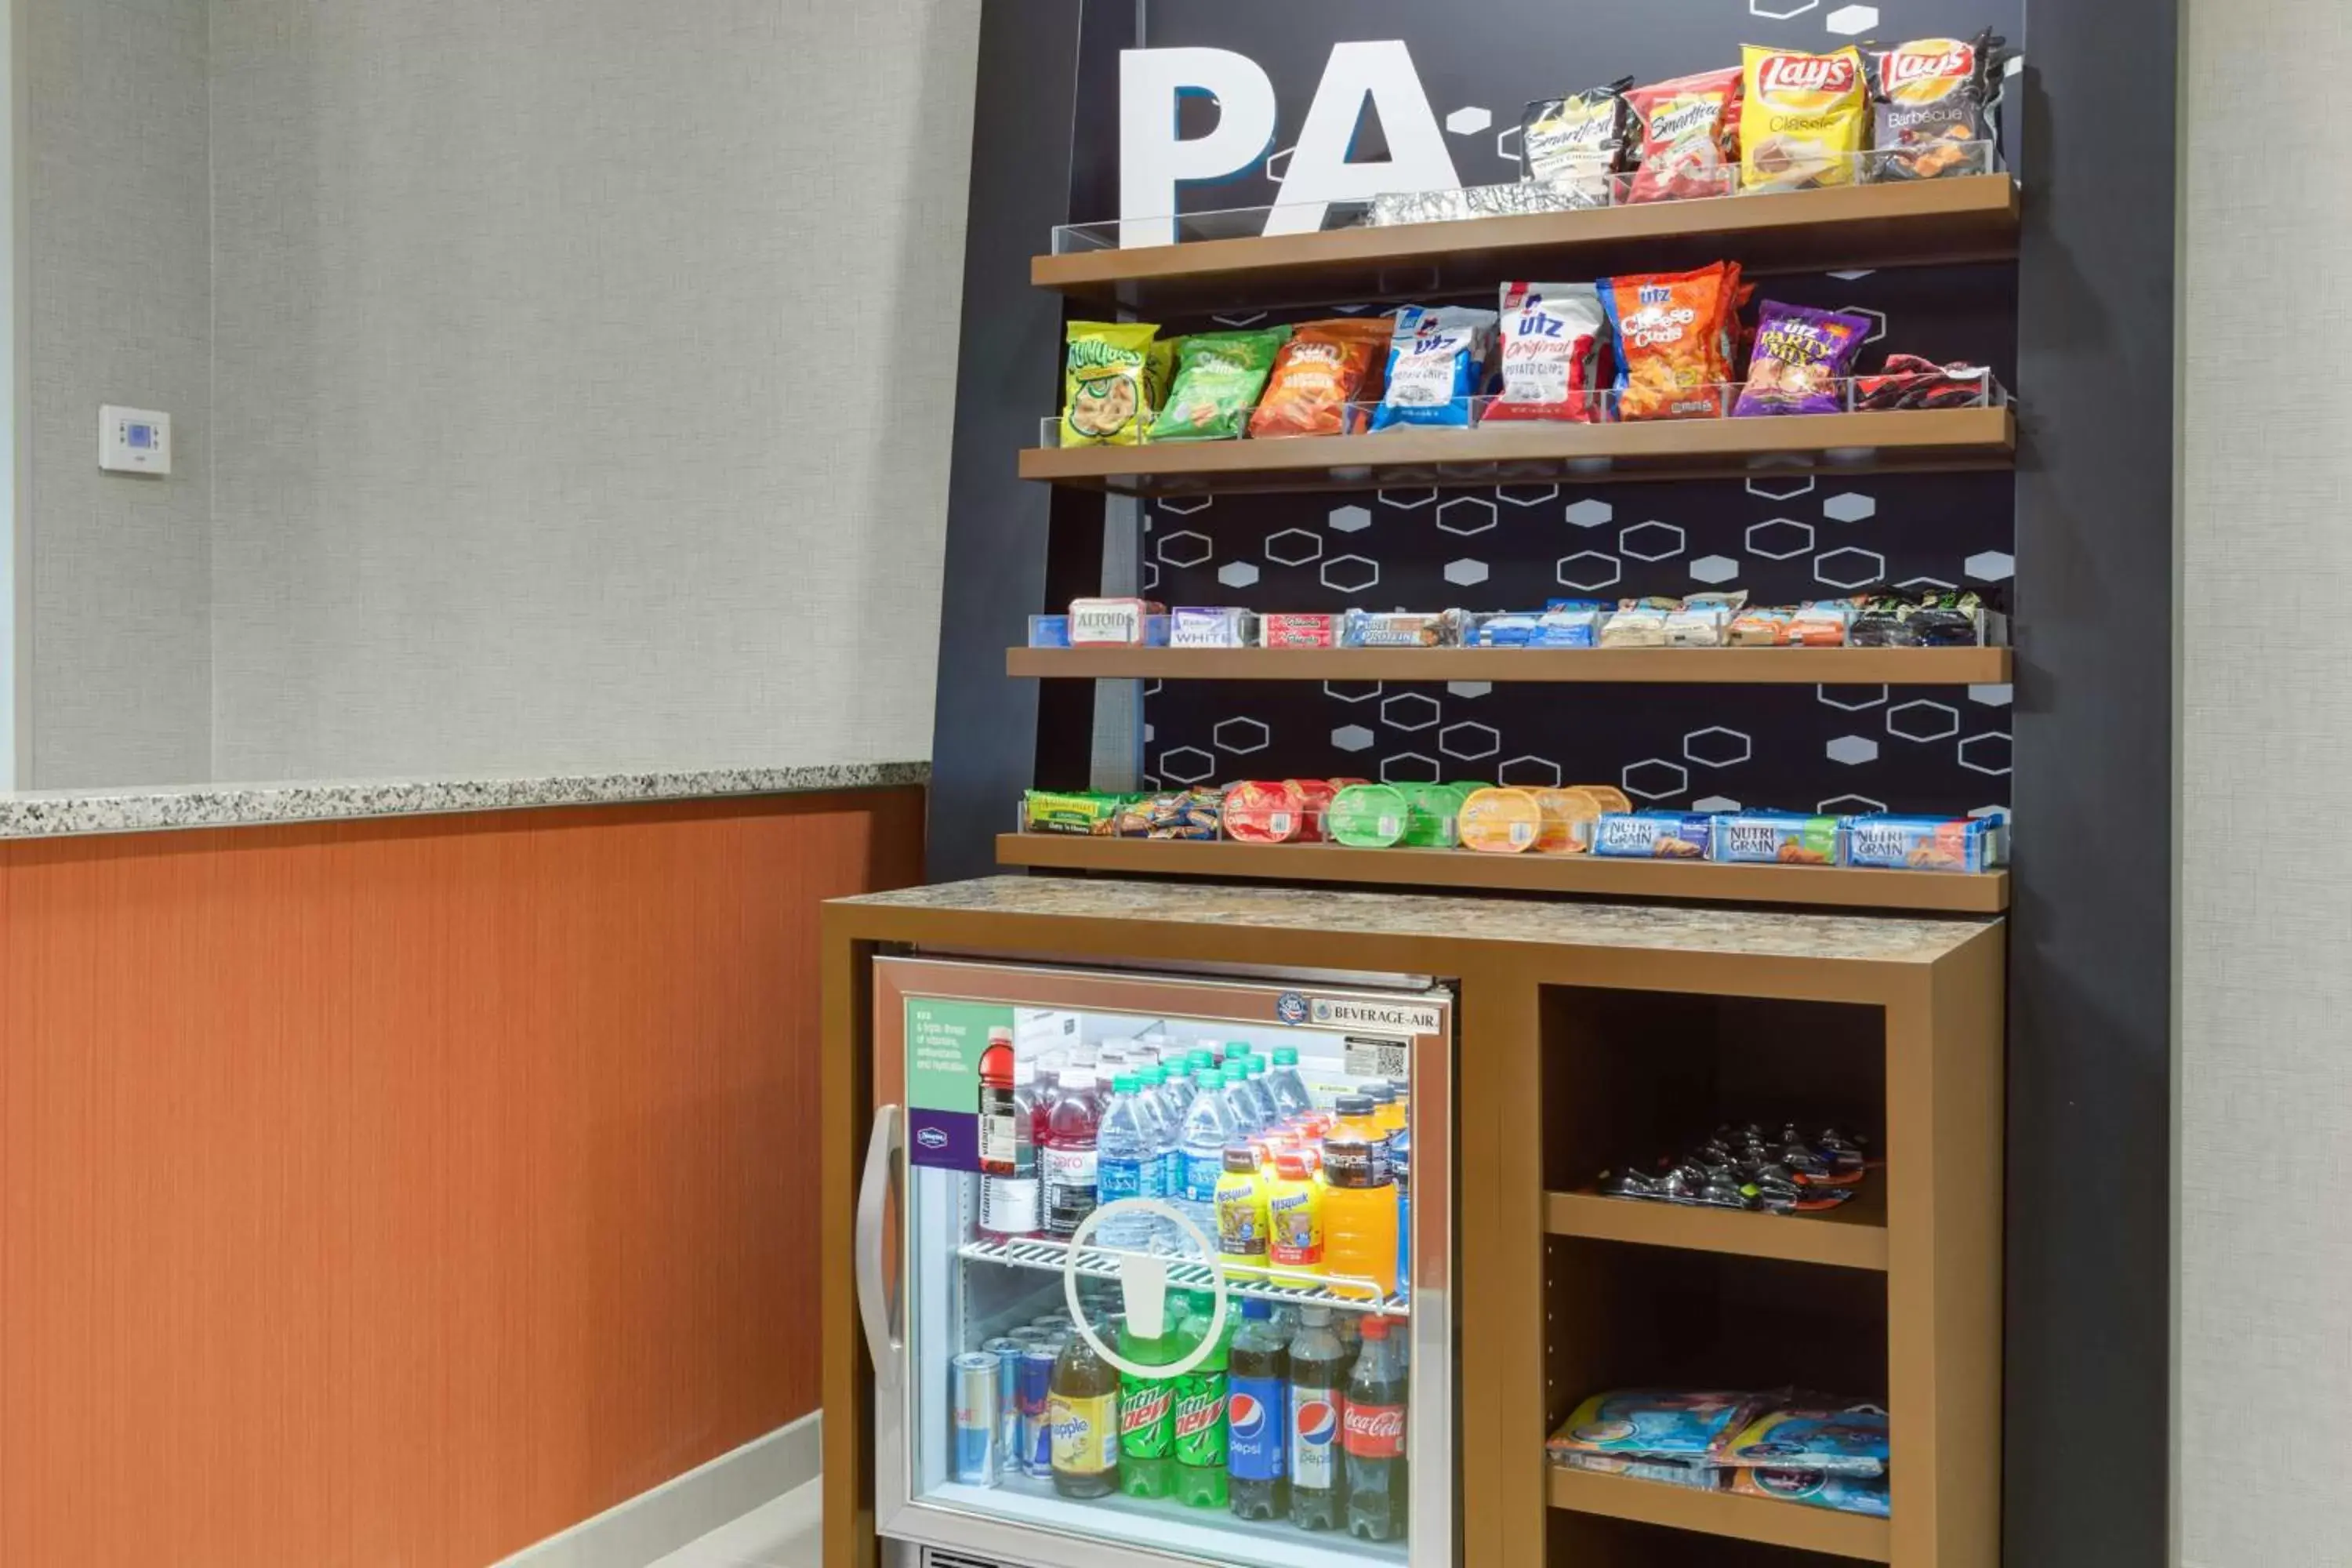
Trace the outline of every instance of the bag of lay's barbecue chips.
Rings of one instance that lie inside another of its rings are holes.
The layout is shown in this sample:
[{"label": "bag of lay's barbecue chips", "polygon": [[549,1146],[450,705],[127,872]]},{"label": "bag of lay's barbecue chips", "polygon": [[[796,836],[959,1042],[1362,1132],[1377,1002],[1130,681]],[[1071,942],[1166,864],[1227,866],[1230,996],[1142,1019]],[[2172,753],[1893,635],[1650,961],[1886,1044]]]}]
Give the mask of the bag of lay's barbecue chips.
[{"label": "bag of lay's barbecue chips", "polygon": [[1996,87],[2005,62],[2005,40],[1988,29],[1972,40],[1937,38],[1905,43],[1865,58],[1875,118],[1871,179],[1891,182],[1992,173],[1992,108],[1999,95]]},{"label": "bag of lay's barbecue chips", "polygon": [[1858,154],[1865,145],[1869,104],[1861,51],[1850,47],[1823,55],[1807,55],[1752,45],[1745,47],[1745,75],[1740,121],[1742,191],[1744,195],[1826,187],[1856,183]]},{"label": "bag of lay's barbecue chips", "polygon": [[1156,324],[1071,322],[1067,329],[1064,409],[1059,441],[1064,446],[1139,444],[1166,384],[1171,345],[1159,342]]}]

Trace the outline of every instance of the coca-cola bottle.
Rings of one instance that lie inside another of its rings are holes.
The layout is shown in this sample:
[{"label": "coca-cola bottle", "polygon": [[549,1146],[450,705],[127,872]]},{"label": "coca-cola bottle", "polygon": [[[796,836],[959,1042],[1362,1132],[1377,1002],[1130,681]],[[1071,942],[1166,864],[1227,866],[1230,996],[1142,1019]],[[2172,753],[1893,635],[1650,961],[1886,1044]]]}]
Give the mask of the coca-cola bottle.
[{"label": "coca-cola bottle", "polygon": [[1391,1340],[1389,1321],[1374,1315],[1361,1324],[1361,1346],[1349,1379],[1341,1429],[1348,1486],[1348,1530],[1355,1537],[1374,1541],[1398,1540],[1406,1534],[1408,1489],[1406,1449],[1408,1373],[1401,1345]]}]

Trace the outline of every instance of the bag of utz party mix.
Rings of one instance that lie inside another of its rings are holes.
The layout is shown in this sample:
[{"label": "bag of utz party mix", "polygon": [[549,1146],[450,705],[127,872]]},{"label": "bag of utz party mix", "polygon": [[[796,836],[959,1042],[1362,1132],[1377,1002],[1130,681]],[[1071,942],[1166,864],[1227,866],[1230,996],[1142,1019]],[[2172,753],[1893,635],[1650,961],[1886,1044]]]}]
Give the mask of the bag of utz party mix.
[{"label": "bag of utz party mix", "polygon": [[1735,416],[1835,413],[1845,405],[1840,384],[1847,377],[1874,323],[1866,317],[1767,300],[1763,303],[1748,378],[1733,410]]}]

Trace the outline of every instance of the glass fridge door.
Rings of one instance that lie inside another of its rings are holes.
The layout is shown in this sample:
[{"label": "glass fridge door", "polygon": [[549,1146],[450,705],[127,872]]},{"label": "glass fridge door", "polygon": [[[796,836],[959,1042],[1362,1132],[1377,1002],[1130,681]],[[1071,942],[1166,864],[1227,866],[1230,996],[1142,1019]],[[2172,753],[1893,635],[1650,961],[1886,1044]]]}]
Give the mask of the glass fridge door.
[{"label": "glass fridge door", "polygon": [[1446,993],[1168,978],[917,960],[877,960],[877,1081],[905,1119],[896,1263],[904,1316],[893,1373],[877,1377],[877,1527],[885,1537],[1045,1568],[1189,1563],[1262,1568],[1451,1568],[1454,1561],[1451,1293],[1451,1001]]}]

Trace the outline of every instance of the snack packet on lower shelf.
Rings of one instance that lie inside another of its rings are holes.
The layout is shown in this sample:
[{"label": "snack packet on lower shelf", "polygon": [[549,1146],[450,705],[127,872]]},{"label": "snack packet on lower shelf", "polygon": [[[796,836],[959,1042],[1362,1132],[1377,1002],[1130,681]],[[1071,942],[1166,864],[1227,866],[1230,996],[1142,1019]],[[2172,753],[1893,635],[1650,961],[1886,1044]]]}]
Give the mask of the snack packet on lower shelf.
[{"label": "snack packet on lower shelf", "polygon": [[1609,813],[1601,817],[1593,834],[1592,853],[1602,858],[1649,858],[1696,861],[1707,859],[1711,850],[1714,818],[1706,816],[1664,812],[1643,813]]},{"label": "snack packet on lower shelf", "polygon": [[1552,1451],[1553,1461],[1565,1468],[1699,1490],[1721,1489],[1729,1479],[1729,1471],[1702,1461],[1634,1457],[1569,1449]]},{"label": "snack packet on lower shelf", "polygon": [[1161,840],[1213,841],[1221,836],[1223,792],[1213,788],[1195,788],[1133,798],[1114,815],[1112,832],[1118,837]]},{"label": "snack packet on lower shelf", "polygon": [[1831,1399],[1791,1394],[1731,1436],[1717,1461],[1730,1466],[1800,1470],[1870,1479],[1885,1475],[1890,1456],[1888,1418],[1885,1408],[1867,1404],[1843,1405]]},{"label": "snack packet on lower shelf", "polygon": [[1635,1389],[1597,1393],[1581,1403],[1548,1441],[1548,1451],[1559,1458],[1579,1453],[1711,1462],[1730,1437],[1750,1423],[1765,1405],[1764,1397],[1753,1393]]},{"label": "snack packet on lower shelf", "polygon": [[1106,837],[1114,835],[1118,816],[1136,797],[1089,792],[1055,792],[1033,790],[1024,792],[1022,824],[1023,832]]},{"label": "snack packet on lower shelf", "polygon": [[1713,858],[1721,863],[1834,866],[1840,861],[1841,826],[1836,817],[1760,812],[1719,815],[1716,819],[1713,837]]},{"label": "snack packet on lower shelf", "polygon": [[1891,1517],[1889,1482],[1884,1478],[1874,1479],[1795,1470],[1761,1468],[1728,1469],[1729,1489],[1738,1495],[1770,1499],[1881,1519]]},{"label": "snack packet on lower shelf", "polygon": [[1996,869],[2007,860],[2005,827],[1993,818],[1947,818],[1875,815],[1843,818],[1845,865],[1859,868],[1975,873]]}]

